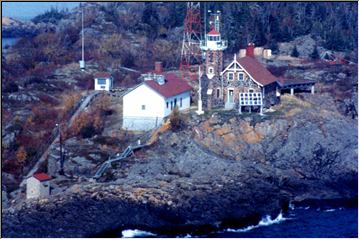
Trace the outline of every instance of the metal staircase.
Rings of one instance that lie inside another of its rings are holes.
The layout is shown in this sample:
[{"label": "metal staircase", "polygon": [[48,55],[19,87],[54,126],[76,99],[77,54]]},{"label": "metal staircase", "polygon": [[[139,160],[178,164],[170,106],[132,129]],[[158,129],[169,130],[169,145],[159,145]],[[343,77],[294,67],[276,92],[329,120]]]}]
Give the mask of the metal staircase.
[{"label": "metal staircase", "polygon": [[134,149],[135,150],[148,146],[148,144],[142,144],[144,145],[139,145],[132,147],[134,146],[129,145],[120,155],[120,156],[110,159],[110,158],[106,161],[102,163],[96,172],[93,178],[95,179],[99,179],[107,169],[109,167],[110,167],[113,162],[119,161],[126,158],[130,156],[134,153]]}]

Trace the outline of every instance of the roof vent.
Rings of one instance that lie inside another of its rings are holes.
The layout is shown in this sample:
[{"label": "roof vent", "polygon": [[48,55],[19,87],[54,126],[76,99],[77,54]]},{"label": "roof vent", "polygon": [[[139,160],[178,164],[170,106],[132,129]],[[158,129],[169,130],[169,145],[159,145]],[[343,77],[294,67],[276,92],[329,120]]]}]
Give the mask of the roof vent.
[{"label": "roof vent", "polygon": [[163,75],[157,75],[156,78],[157,83],[160,85],[164,85],[165,83],[165,79]]}]

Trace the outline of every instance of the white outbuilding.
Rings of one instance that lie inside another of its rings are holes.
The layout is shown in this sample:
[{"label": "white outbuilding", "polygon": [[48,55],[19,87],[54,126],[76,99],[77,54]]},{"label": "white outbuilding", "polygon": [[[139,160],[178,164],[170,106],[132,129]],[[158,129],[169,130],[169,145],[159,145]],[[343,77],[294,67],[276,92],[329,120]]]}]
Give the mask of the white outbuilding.
[{"label": "white outbuilding", "polygon": [[51,178],[48,174],[44,173],[35,173],[35,174],[27,179],[27,184],[26,197],[27,199],[48,197],[50,194],[50,185],[49,180],[50,182]]},{"label": "white outbuilding", "polygon": [[186,110],[190,108],[190,98],[191,86],[185,81],[175,74],[173,73],[159,73],[159,71],[155,71],[155,73],[142,74],[143,82],[127,92],[123,97],[123,129],[132,130],[147,130],[152,129],[160,125],[165,117],[169,115],[176,106],[181,111]]},{"label": "white outbuilding", "polygon": [[112,76],[108,73],[104,72],[99,72],[94,75],[94,90],[97,90],[108,91],[112,90],[113,86],[113,80]]}]

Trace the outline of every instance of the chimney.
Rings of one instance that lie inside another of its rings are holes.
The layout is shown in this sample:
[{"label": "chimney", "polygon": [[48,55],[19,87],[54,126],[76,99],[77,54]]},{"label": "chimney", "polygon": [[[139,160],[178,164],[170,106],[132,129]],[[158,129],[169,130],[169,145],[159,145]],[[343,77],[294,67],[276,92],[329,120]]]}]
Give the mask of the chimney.
[{"label": "chimney", "polygon": [[155,63],[155,72],[156,74],[160,74],[164,71],[163,70],[162,62],[158,61],[156,62]]},{"label": "chimney", "polygon": [[248,43],[247,47],[246,48],[246,56],[253,57],[254,57],[254,50],[255,46],[254,43]]}]

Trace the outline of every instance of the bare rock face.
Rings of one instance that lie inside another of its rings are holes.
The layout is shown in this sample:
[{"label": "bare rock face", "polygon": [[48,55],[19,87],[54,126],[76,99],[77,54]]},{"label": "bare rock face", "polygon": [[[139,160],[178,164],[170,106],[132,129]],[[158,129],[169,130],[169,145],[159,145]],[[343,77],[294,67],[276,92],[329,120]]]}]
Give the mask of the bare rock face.
[{"label": "bare rock face", "polygon": [[221,112],[209,116],[191,117],[186,128],[176,132],[169,131],[162,134],[157,143],[148,148],[136,153],[134,157],[121,161],[104,175],[112,175],[111,180],[105,176],[97,183],[86,180],[71,186],[64,192],[52,196],[48,199],[28,201],[3,211],[3,231],[6,237],[80,237],[93,236],[107,230],[132,227],[166,233],[178,230],[204,227],[208,230],[234,225],[255,224],[264,214],[277,215],[281,209],[285,210],[290,201],[304,201],[310,199],[353,199],[357,197],[357,122],[337,112],[331,102],[321,103],[325,99],[318,96],[305,95],[306,101],[299,98],[287,96],[274,112],[269,112],[262,118],[255,114],[246,116]]}]

